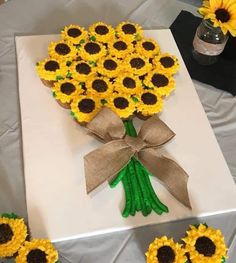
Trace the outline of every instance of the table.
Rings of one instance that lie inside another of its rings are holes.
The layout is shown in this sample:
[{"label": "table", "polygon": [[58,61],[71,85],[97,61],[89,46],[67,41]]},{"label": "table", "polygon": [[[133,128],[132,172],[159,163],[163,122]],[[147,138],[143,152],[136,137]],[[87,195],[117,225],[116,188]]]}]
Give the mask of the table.
[{"label": "table", "polygon": [[[87,26],[99,20],[115,25],[122,20],[130,19],[140,23],[145,29],[168,28],[182,8],[196,14],[196,7],[175,0],[118,0],[99,0],[95,1],[89,0],[40,0],[12,0],[0,6],[0,183],[0,212],[14,212],[27,219],[25,200],[21,138],[20,113],[17,83],[17,74],[14,35],[23,35],[54,34],[59,32],[66,24],[75,23]],[[232,251],[236,244],[236,212],[222,215],[198,219],[192,219],[171,223],[160,224],[129,231],[78,240],[63,242],[55,244],[59,251],[61,263],[89,263],[95,261],[106,263],[121,262],[145,262],[144,254],[150,242],[157,236],[166,234],[173,237],[177,240],[182,236],[190,223],[205,222],[214,227],[221,229],[230,248],[228,263],[233,262],[236,257],[236,251]],[[198,82],[194,81],[197,91],[233,176],[236,181],[236,99],[229,94]],[[1,262],[13,262],[11,259]]]}]

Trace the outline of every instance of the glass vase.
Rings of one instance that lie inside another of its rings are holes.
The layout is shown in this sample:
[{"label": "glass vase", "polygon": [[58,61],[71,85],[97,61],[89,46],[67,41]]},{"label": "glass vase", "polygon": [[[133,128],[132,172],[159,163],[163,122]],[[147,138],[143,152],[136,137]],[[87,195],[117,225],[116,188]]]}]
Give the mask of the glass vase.
[{"label": "glass vase", "polygon": [[196,61],[200,64],[205,65],[210,65],[216,63],[219,55],[223,52],[225,46],[228,38],[228,35],[224,35],[220,27],[214,27],[211,21],[209,20],[205,20],[203,19],[201,23],[198,27],[193,41],[193,56]]}]

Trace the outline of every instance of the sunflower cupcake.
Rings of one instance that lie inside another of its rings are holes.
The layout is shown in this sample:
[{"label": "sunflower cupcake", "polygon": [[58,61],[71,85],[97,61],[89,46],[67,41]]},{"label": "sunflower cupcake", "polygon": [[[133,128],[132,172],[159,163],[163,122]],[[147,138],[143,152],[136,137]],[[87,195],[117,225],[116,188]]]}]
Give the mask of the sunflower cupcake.
[{"label": "sunflower cupcake", "polygon": [[155,89],[158,94],[164,97],[164,96],[168,96],[175,88],[175,81],[173,77],[169,75],[158,69],[155,69],[146,75],[143,82],[146,87],[148,88]]},{"label": "sunflower cupcake", "polygon": [[149,263],[185,263],[187,260],[184,250],[180,244],[174,242],[172,238],[170,239],[169,239],[165,236],[164,236],[160,238],[156,238],[149,246],[149,248],[145,255],[146,255],[146,262]]},{"label": "sunflower cupcake", "polygon": [[107,102],[106,106],[112,110],[114,112],[122,119],[128,119],[132,117],[134,112],[135,112],[135,103],[131,97],[127,94],[118,93],[114,92],[107,100]]},{"label": "sunflower cupcake", "polygon": [[142,84],[139,78],[136,76],[130,73],[124,72],[126,73],[122,73],[119,77],[115,79],[114,85],[114,89],[119,92],[129,94],[131,95],[140,94],[142,90]]},{"label": "sunflower cupcake", "polygon": [[97,22],[89,27],[90,38],[95,40],[96,41],[104,43],[107,43],[112,40],[115,36],[115,31],[111,25],[108,25],[103,22]]},{"label": "sunflower cupcake", "polygon": [[74,79],[80,82],[85,82],[87,78],[95,72],[95,70],[93,66],[89,63],[85,61],[81,60],[80,61],[76,61],[72,62],[72,63],[69,68],[70,76]]},{"label": "sunflower cupcake", "polygon": [[130,22],[126,21],[119,24],[118,25],[116,28],[116,30],[118,37],[122,39],[126,39],[131,42],[136,41],[138,41],[142,39],[143,37],[143,31],[141,26],[137,24]]},{"label": "sunflower cupcake", "polygon": [[71,104],[71,111],[72,115],[77,122],[82,125],[84,125],[91,121],[96,114],[97,114],[101,107],[101,105],[100,101],[97,97],[90,95],[80,95],[75,98]]},{"label": "sunflower cupcake", "polygon": [[139,94],[138,94],[134,97],[136,97],[138,101],[137,104],[136,108],[137,107],[136,115],[141,119],[146,119],[153,115],[158,113],[162,111],[163,107],[163,100],[159,94],[155,91],[150,89],[151,90],[144,90]]},{"label": "sunflower cupcake", "polygon": [[109,78],[113,78],[118,76],[121,70],[120,63],[120,62],[117,58],[110,56],[108,56],[104,58],[99,60],[96,69],[98,73]]},{"label": "sunflower cupcake", "polygon": [[152,69],[152,65],[149,62],[147,58],[137,53],[134,53],[132,54],[126,58],[124,68],[125,66],[124,70],[126,70],[129,72],[139,76],[142,76],[146,74]]},{"label": "sunflower cupcake", "polygon": [[115,40],[108,43],[108,46],[109,54],[118,58],[124,59],[122,58],[124,58],[128,55],[132,53],[134,49],[133,44],[128,41],[127,41],[124,39],[115,39]]},{"label": "sunflower cupcake", "polygon": [[79,52],[79,56],[84,60],[91,62],[95,62],[99,59],[105,56],[107,52],[105,46],[98,42],[88,41],[90,42],[85,42],[80,48]]},{"label": "sunflower cupcake", "polygon": [[20,249],[19,248],[18,255],[16,258],[16,263],[34,263],[38,262],[43,263],[56,263],[58,260],[58,252],[50,241],[46,239],[34,239],[29,242],[27,240]]},{"label": "sunflower cupcake", "polygon": [[160,47],[156,41],[150,38],[146,39],[144,39],[138,42],[137,43],[135,47],[136,51],[136,52],[149,58],[152,58],[160,53]]},{"label": "sunflower cupcake", "polygon": [[69,61],[71,61],[77,58],[77,49],[71,44],[62,40],[55,42],[51,42],[49,46],[48,47],[48,52],[50,57],[56,59],[62,60],[66,62]]},{"label": "sunflower cupcake", "polygon": [[110,96],[110,95],[113,91],[112,83],[110,82],[108,78],[94,74],[89,77],[85,83],[86,89],[87,87],[87,92],[92,94],[100,99],[106,99],[106,97]]},{"label": "sunflower cupcake", "polygon": [[167,73],[168,74],[172,75],[176,73],[179,69],[179,63],[177,57],[174,56],[169,54],[170,53],[163,53],[158,56],[156,56],[153,60],[153,64],[159,69]]},{"label": "sunflower cupcake", "polygon": [[67,109],[70,109],[70,105],[74,97],[78,94],[82,94],[84,91],[76,80],[70,79],[64,79],[66,80],[61,80],[56,83],[52,89],[53,95],[57,102],[63,107]]},{"label": "sunflower cupcake", "polygon": [[68,68],[65,62],[62,62],[56,59],[46,58],[48,59],[45,59],[36,63],[36,70],[41,80],[44,85],[51,88],[57,80],[65,78],[67,74],[68,70]]},{"label": "sunflower cupcake", "polygon": [[87,40],[88,36],[88,32],[86,31],[84,27],[80,27],[79,25],[72,25],[74,24],[67,26],[61,31],[61,35],[62,39],[68,42],[69,42],[74,45],[79,45],[83,43]]},{"label": "sunflower cupcake", "polygon": [[185,249],[188,254],[191,263],[219,263],[224,262],[227,253],[227,249],[225,243],[224,238],[220,230],[216,230],[204,224],[200,224],[199,226],[190,225],[190,229],[187,233],[185,238],[181,239],[185,242]]},{"label": "sunflower cupcake", "polygon": [[27,236],[27,228],[22,218],[10,218],[5,216],[1,216],[3,217],[0,217],[0,258],[3,257],[10,257],[14,255],[25,241]]}]

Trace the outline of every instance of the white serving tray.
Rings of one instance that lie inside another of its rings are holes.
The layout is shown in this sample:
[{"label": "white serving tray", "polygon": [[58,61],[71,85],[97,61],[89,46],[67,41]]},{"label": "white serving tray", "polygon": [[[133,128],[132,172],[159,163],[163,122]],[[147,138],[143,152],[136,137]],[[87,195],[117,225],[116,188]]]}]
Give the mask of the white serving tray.
[{"label": "white serving tray", "polygon": [[[121,183],[113,190],[106,183],[90,195],[86,194],[83,160],[84,155],[101,145],[98,141],[86,134],[86,130],[74,122],[68,110],[61,108],[54,100],[49,89],[42,84],[35,71],[35,63],[47,56],[47,45],[54,40],[59,39],[59,35],[52,35],[16,37],[22,128],[25,180],[28,215],[30,228],[34,237],[47,237],[54,241],[58,241],[106,233],[151,224],[175,220],[195,216],[211,215],[236,210],[236,188],[230,173],[191,80],[171,33],[169,30],[150,30],[145,32],[145,36],[154,38],[159,42],[162,51],[170,52],[179,58],[181,67],[179,73],[175,76],[177,85],[176,90],[166,101],[164,110],[160,117],[176,133],[176,137],[164,147],[168,152],[189,174],[189,182],[188,187],[193,210],[189,210],[172,197],[168,192],[155,178],[150,178],[159,198],[169,207],[170,213],[160,216],[154,213],[144,218],[140,213],[126,219],[121,216],[122,209],[124,205],[124,193]],[[136,125],[140,125],[140,121],[135,120]]]}]

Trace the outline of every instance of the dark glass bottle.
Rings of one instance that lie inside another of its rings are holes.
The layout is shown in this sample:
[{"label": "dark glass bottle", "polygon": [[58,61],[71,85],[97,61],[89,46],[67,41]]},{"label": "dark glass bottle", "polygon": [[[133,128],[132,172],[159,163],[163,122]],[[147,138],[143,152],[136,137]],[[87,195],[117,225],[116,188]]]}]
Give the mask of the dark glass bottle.
[{"label": "dark glass bottle", "polygon": [[228,35],[224,35],[220,27],[214,27],[211,21],[207,20],[202,20],[201,24],[198,26],[193,42],[193,56],[196,61],[200,64],[205,65],[209,65],[214,64],[217,60],[218,57],[222,52],[223,51],[228,38]]}]

